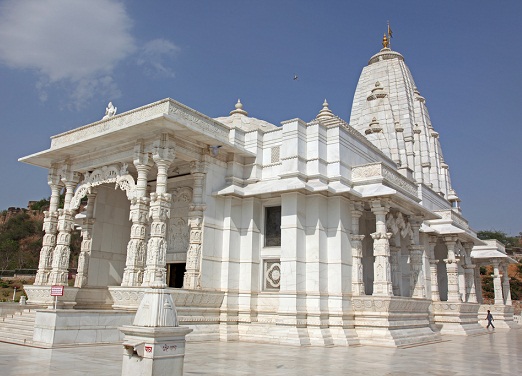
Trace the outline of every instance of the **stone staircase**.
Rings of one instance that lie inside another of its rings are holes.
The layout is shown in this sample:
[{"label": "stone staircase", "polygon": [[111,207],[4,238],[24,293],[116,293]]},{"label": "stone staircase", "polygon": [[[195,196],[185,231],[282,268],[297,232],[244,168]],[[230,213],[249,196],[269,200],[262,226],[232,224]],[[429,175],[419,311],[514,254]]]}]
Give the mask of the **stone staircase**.
[{"label": "stone staircase", "polygon": [[32,344],[36,312],[35,310],[29,309],[25,309],[22,311],[16,312],[12,314],[9,314],[5,317],[0,318],[0,342],[3,342],[26,345]]}]

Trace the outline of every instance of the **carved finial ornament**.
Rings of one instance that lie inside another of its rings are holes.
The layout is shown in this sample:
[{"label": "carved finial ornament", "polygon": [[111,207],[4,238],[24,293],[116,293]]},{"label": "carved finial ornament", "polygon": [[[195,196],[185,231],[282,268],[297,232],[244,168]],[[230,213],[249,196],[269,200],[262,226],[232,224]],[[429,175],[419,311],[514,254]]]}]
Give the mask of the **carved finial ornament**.
[{"label": "carved finial ornament", "polygon": [[323,103],[323,107],[319,113],[316,118],[319,119],[328,119],[334,117],[334,116],[331,110],[329,109],[327,100],[325,99]]},{"label": "carved finial ornament", "polygon": [[248,116],[248,112],[244,110],[243,111],[243,106],[239,98],[238,101],[235,106],[235,110],[231,111],[230,114],[231,115],[238,114],[246,116]]},{"label": "carved finial ornament", "polygon": [[383,48],[390,48],[388,47],[389,45],[389,41],[386,35],[387,34],[383,34],[383,38],[382,43]]}]

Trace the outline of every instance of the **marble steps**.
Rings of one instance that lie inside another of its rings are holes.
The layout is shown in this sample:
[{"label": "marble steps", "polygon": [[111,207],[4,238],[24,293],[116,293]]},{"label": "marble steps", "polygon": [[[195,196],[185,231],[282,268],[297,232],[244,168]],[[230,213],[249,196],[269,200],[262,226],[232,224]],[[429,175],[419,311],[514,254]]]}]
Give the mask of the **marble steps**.
[{"label": "marble steps", "polygon": [[22,312],[18,312],[3,318],[0,322],[0,342],[5,342],[19,344],[27,344],[32,342],[36,312],[27,309]]}]

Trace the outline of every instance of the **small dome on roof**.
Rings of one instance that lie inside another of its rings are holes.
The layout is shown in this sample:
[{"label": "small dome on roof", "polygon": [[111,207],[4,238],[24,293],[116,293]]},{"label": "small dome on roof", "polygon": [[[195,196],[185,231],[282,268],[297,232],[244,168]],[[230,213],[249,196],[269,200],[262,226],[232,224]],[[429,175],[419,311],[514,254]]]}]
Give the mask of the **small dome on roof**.
[{"label": "small dome on roof", "polygon": [[230,128],[236,128],[241,129],[247,132],[257,130],[262,130],[266,131],[270,130],[277,129],[277,126],[268,122],[251,117],[248,117],[248,112],[243,109],[243,105],[239,99],[235,105],[235,109],[230,112],[230,116],[222,117],[215,118],[215,120],[220,122]]}]

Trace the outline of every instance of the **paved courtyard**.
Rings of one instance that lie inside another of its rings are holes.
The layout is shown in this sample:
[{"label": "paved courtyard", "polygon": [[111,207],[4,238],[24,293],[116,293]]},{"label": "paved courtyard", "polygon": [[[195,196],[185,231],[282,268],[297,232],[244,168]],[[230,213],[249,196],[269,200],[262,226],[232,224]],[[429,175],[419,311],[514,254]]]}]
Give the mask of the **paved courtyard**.
[{"label": "paved courtyard", "polygon": [[[498,329],[490,334],[469,337],[445,336],[442,343],[398,349],[374,347],[328,348],[282,346],[250,343],[224,342],[188,343],[185,361],[185,375],[297,375],[301,376],[314,375],[441,375],[520,375],[522,371],[522,329]],[[0,376],[93,375],[121,375],[122,347],[117,345],[68,348],[50,350],[0,343]]]}]

